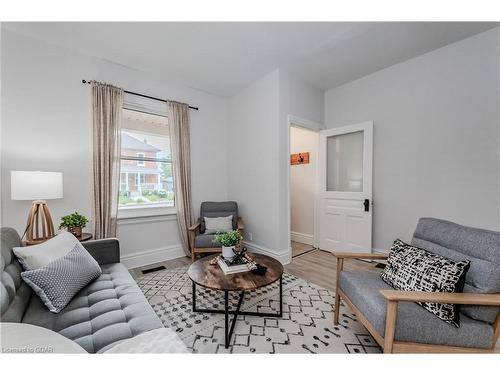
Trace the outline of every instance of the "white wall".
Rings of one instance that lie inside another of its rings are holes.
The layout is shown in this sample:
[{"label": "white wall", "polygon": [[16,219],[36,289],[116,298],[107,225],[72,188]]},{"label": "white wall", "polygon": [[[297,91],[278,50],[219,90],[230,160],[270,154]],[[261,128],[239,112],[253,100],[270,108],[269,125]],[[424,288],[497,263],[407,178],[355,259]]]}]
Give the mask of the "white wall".
[{"label": "white wall", "polygon": [[240,213],[245,222],[246,239],[254,248],[266,252],[279,253],[278,228],[278,150],[277,146],[279,111],[279,71],[274,71],[255,82],[250,86],[230,99],[228,152],[230,159],[228,193],[229,198],[238,202]]},{"label": "white wall", "polygon": [[229,198],[238,201],[240,212],[246,223],[246,243],[251,249],[271,254],[284,263],[289,262],[291,258],[290,241],[289,194],[289,178],[288,174],[289,160],[288,150],[289,144],[288,131],[290,115],[309,120],[310,126],[318,127],[317,123],[323,121],[323,92],[307,85],[283,70],[275,70],[257,81],[231,98],[229,105],[229,172]]},{"label": "white wall", "polygon": [[[3,29],[2,40],[2,225],[11,226],[23,232],[30,202],[10,200],[10,170],[37,170],[60,171],[64,172],[64,199],[48,202],[56,224],[62,215],[76,210],[87,216],[91,215],[91,121],[90,86],[81,84],[81,79],[94,79],[112,83],[127,89],[159,97],[171,98],[201,107],[199,111],[190,111],[191,121],[191,140],[193,203],[197,213],[202,200],[227,200],[227,100],[197,90],[156,79],[138,71],[44,43]],[[153,219],[146,224],[141,220],[134,219],[120,222],[118,232],[122,248],[122,257],[131,265],[145,264],[163,258],[181,254],[176,221],[166,216]]]},{"label": "white wall", "polygon": [[395,238],[410,239],[418,218],[424,216],[433,216],[469,225],[500,230],[500,212],[499,113],[499,29],[497,28],[383,70],[326,92],[325,99],[325,117],[327,128],[374,120],[374,218],[373,244],[376,249],[387,249]]},{"label": "white wall", "polygon": [[290,153],[310,152],[310,157],[309,164],[292,165],[290,168],[290,188],[291,236],[292,240],[312,245],[314,236],[316,187],[316,176],[318,143],[319,133],[295,126],[290,128]]},{"label": "white wall", "polygon": [[324,93],[321,91],[306,84],[296,77],[285,71],[279,70],[279,133],[277,142],[279,149],[279,218],[279,228],[278,232],[280,245],[280,248],[287,250],[291,261],[290,232],[291,228],[290,219],[290,201],[289,148],[290,144],[289,129],[291,119],[299,120],[301,126],[314,130],[318,130],[323,127],[324,109]]}]

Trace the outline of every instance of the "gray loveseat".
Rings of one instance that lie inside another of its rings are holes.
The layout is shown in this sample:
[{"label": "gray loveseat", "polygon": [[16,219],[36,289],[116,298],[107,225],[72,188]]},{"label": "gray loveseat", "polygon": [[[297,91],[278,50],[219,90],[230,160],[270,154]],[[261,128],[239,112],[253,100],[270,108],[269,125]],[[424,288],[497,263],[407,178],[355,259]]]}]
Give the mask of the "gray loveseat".
[{"label": "gray loveseat", "polygon": [[[407,292],[394,290],[380,278],[380,272],[343,270],[343,261],[350,258],[383,259],[388,255],[371,254],[333,253],[338,259],[334,325],[339,324],[340,299],[346,302],[356,314],[385,352],[480,352],[493,350],[500,334],[500,233],[461,225],[447,221],[433,218],[420,218],[410,244],[456,261],[469,259],[471,264],[466,276],[463,293],[441,293]],[[459,329],[445,322],[415,303],[416,301],[461,304]]]},{"label": "gray loveseat", "polygon": [[66,307],[58,314],[51,313],[21,277],[22,268],[12,251],[13,247],[21,246],[21,241],[17,232],[11,228],[0,228],[1,244],[1,322],[26,323],[43,327],[54,331],[74,341],[90,353],[104,352],[119,342],[150,330],[164,327],[124,265],[120,263],[119,241],[115,239],[94,240],[82,243],[102,267],[102,275],[80,291]]}]

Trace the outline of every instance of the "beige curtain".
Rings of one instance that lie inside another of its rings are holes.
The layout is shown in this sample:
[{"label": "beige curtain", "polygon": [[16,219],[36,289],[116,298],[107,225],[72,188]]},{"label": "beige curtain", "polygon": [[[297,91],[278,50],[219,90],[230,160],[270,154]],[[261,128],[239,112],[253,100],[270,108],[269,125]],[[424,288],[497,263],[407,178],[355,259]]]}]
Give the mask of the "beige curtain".
[{"label": "beige curtain", "polygon": [[94,237],[98,239],[116,236],[117,215],[119,184],[120,128],[123,103],[123,90],[113,86],[92,81],[93,130],[93,220]]},{"label": "beige curtain", "polygon": [[172,156],[173,173],[175,188],[175,203],[177,214],[177,218],[180,236],[183,247],[187,255],[190,255],[190,250],[188,233],[188,229],[192,223],[193,214],[191,200],[191,182],[190,159],[190,141],[189,118],[189,108],[187,104],[172,102],[168,102],[168,118],[171,134]]}]

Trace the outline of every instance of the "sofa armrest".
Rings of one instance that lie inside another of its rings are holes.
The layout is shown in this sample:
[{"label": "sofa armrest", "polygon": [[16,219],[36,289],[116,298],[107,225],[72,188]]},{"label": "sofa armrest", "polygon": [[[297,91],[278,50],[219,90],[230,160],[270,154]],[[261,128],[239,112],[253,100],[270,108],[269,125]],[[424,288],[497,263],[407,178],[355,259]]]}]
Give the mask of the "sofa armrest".
[{"label": "sofa armrest", "polygon": [[383,254],[379,253],[375,254],[363,253],[338,252],[332,252],[332,253],[336,258],[347,259],[386,259],[388,258],[388,254]]},{"label": "sofa armrest", "polygon": [[433,292],[406,291],[394,290],[380,290],[380,292],[387,301],[396,302],[426,302],[441,303],[456,304],[500,306],[500,293],[492,294],[466,293],[455,293]]},{"label": "sofa armrest", "polygon": [[115,263],[120,263],[120,250],[119,243],[118,239],[114,238],[107,238],[105,239],[91,240],[81,243],[85,248],[100,265]]}]

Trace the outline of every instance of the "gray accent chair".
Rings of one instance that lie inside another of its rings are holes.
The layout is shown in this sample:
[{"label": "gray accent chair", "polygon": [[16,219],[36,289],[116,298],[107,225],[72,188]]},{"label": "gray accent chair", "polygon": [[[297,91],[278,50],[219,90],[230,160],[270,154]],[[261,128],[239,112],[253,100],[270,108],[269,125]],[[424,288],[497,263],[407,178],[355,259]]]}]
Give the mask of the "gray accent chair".
[{"label": "gray accent chair", "polygon": [[189,233],[192,261],[194,262],[197,254],[206,253],[213,253],[221,251],[221,246],[213,242],[215,235],[213,234],[205,234],[205,226],[204,217],[214,218],[217,217],[226,217],[233,214],[233,230],[238,230],[243,236],[244,227],[242,219],[238,215],[238,207],[237,202],[231,201],[227,201],[225,202],[202,202],[200,209],[200,216],[196,223],[189,228]]},{"label": "gray accent chair", "polygon": [[0,228],[1,248],[1,282],[0,286],[1,314],[1,322],[25,323],[40,326],[54,331],[74,341],[90,353],[103,352],[124,340],[150,330],[164,327],[124,265],[120,263],[119,243],[117,239],[108,239],[83,242],[83,245],[101,266],[102,275],[80,291],[60,313],[54,314],[46,308],[40,299],[22,279],[20,275],[23,269],[12,251],[13,247],[21,246],[21,240],[17,232],[11,228]]},{"label": "gray accent chair", "polygon": [[[432,218],[421,218],[414,233],[411,244],[456,261],[468,259],[472,262],[467,273],[463,293],[411,292],[394,290],[380,278],[380,273],[373,271],[348,271],[343,269],[344,259],[385,259],[388,255],[380,254],[333,253],[337,258],[337,285],[334,318],[334,325],[339,324],[340,304],[342,300],[355,312],[360,321],[368,330],[386,353],[403,352],[493,352],[500,334],[500,233],[456,224],[448,221]],[[458,328],[444,322],[414,302],[452,303],[460,305],[460,327]]]}]

